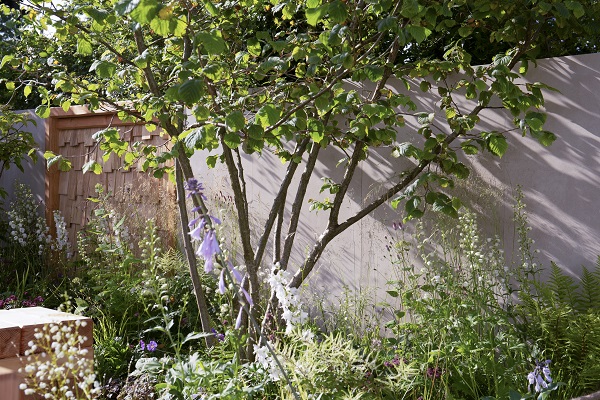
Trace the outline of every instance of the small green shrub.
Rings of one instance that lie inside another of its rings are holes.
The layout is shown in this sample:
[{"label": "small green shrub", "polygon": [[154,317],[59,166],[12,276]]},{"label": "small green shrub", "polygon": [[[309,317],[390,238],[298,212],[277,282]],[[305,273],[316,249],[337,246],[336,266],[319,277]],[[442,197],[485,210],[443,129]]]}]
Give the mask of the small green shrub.
[{"label": "small green shrub", "polygon": [[508,396],[510,389],[522,386],[529,367],[529,352],[516,329],[511,316],[507,311],[512,302],[511,274],[504,262],[498,239],[483,240],[472,213],[460,215],[458,227],[449,231],[436,231],[425,237],[421,227],[416,237],[417,251],[423,267],[418,269],[407,263],[408,255],[396,256],[401,262],[400,268],[402,279],[390,282],[391,288],[387,293],[398,301],[398,306],[393,310],[397,318],[386,325],[394,334],[390,342],[397,347],[397,355],[415,365],[418,371],[410,398],[437,399],[451,395],[459,398],[476,399],[491,395],[501,398]]}]

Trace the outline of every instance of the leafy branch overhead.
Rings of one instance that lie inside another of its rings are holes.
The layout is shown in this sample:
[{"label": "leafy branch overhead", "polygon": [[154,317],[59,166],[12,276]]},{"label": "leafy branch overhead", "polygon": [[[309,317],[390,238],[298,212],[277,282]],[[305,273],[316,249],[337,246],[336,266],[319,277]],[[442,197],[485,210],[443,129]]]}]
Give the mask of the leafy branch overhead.
[{"label": "leafy branch overhead", "polygon": [[[454,180],[468,178],[469,172],[459,156],[488,151],[501,158],[507,150],[509,137],[502,131],[482,131],[478,126],[482,110],[512,116],[516,129],[548,146],[556,137],[544,129],[544,84],[521,81],[531,61],[547,52],[548,43],[567,41],[575,31],[591,37],[598,11],[597,1],[542,2],[508,1],[330,0],[243,0],[236,2],[134,0],[48,3],[30,0],[22,17],[29,29],[22,31],[24,43],[45,44],[30,56],[26,45],[3,57],[2,68],[30,70],[52,67],[52,85],[41,85],[27,72],[12,87],[35,92],[42,102],[36,112],[46,118],[52,106],[86,105],[92,109],[107,107],[118,110],[119,118],[145,123],[149,129],[163,129],[171,143],[167,150],[126,144],[116,131],[108,129],[96,134],[103,151],[121,156],[128,162],[147,157],[146,168],[161,172],[173,172],[165,163],[176,158],[186,179],[193,175],[189,157],[198,149],[212,151],[205,163],[214,168],[221,162],[228,171],[239,223],[243,255],[254,303],[259,305],[257,271],[263,260],[268,239],[275,233],[274,258],[284,269],[288,266],[311,174],[327,147],[336,147],[346,157],[338,166],[341,178],[325,177],[322,191],[328,191],[326,200],[311,200],[312,207],[327,215],[327,226],[315,242],[289,284],[298,287],[314,267],[328,242],[390,199],[394,206],[403,205],[406,219],[420,217],[428,208],[456,216],[461,202],[450,194]],[[267,150],[277,155],[287,167],[261,231],[251,232],[244,168],[248,158]],[[404,168],[388,179],[386,188],[353,215],[341,220],[340,211],[356,172],[375,150],[399,159]],[[65,47],[77,48],[77,57],[92,58],[87,74],[76,73],[55,54]],[[416,98],[432,100],[425,106],[417,106]],[[93,172],[99,168],[92,163],[86,169]],[[292,179],[303,165],[299,179]],[[579,41],[581,47],[596,45]],[[250,238],[259,237],[254,247]]]}]

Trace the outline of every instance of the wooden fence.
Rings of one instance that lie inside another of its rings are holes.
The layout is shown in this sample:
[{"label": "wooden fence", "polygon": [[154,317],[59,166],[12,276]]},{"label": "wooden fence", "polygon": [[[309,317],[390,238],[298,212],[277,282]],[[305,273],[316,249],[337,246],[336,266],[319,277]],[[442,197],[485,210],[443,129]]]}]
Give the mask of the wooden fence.
[{"label": "wooden fence", "polygon": [[[105,192],[111,194],[111,203],[121,216],[127,215],[130,222],[133,217],[138,217],[142,222],[151,217],[155,218],[161,236],[170,244],[174,244],[176,228],[176,219],[172,217],[175,205],[175,188],[166,176],[159,180],[144,172],[136,164],[125,171],[122,167],[122,160],[113,154],[104,164],[102,160],[103,153],[92,137],[97,131],[109,127],[117,128],[123,140],[130,142],[142,141],[147,144],[168,148],[168,141],[159,131],[149,132],[143,125],[120,121],[114,112],[90,112],[87,108],[78,106],[65,112],[60,108],[53,108],[46,124],[46,150],[62,155],[72,162],[72,170],[65,172],[60,170],[54,165],[47,171],[45,187],[46,209],[46,217],[49,226],[54,227],[52,212],[59,209],[65,219],[70,241],[73,247],[76,243],[77,232],[88,223],[97,204],[89,199],[98,197],[95,188],[97,184],[101,184]],[[102,173],[98,175],[91,172],[83,173],[82,168],[85,163],[93,159],[102,165]]]}]

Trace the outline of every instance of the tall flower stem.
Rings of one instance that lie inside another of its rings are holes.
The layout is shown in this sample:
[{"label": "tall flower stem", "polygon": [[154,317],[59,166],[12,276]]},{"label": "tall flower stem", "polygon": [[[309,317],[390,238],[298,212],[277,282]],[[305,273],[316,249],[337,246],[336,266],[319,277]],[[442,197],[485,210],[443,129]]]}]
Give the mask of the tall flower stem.
[{"label": "tall flower stem", "polygon": [[[204,292],[200,280],[197,268],[196,256],[192,245],[189,233],[189,222],[188,218],[184,185],[184,180],[181,165],[177,159],[175,173],[177,193],[177,200],[182,228],[183,243],[193,287],[201,323],[202,331],[206,333],[211,333],[210,317]],[[214,335],[205,336],[205,343],[208,348],[214,346]]]}]

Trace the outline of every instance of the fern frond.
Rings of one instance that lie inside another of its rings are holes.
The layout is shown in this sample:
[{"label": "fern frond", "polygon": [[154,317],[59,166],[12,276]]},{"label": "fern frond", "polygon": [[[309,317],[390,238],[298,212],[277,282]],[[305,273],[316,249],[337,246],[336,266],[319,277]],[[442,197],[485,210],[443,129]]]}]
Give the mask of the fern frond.
[{"label": "fern frond", "polygon": [[554,294],[554,300],[561,304],[568,305],[574,307],[576,303],[578,286],[575,282],[573,278],[565,274],[555,262],[551,262],[551,273],[548,282],[548,286]]},{"label": "fern frond", "polygon": [[593,274],[594,274],[595,278],[600,282],[600,255],[598,255],[596,262],[596,263]]},{"label": "fern frond", "polygon": [[595,273],[593,273],[585,267],[583,267],[581,282],[581,292],[578,298],[577,307],[578,311],[583,312],[590,310],[598,310],[600,307],[600,281]]}]

